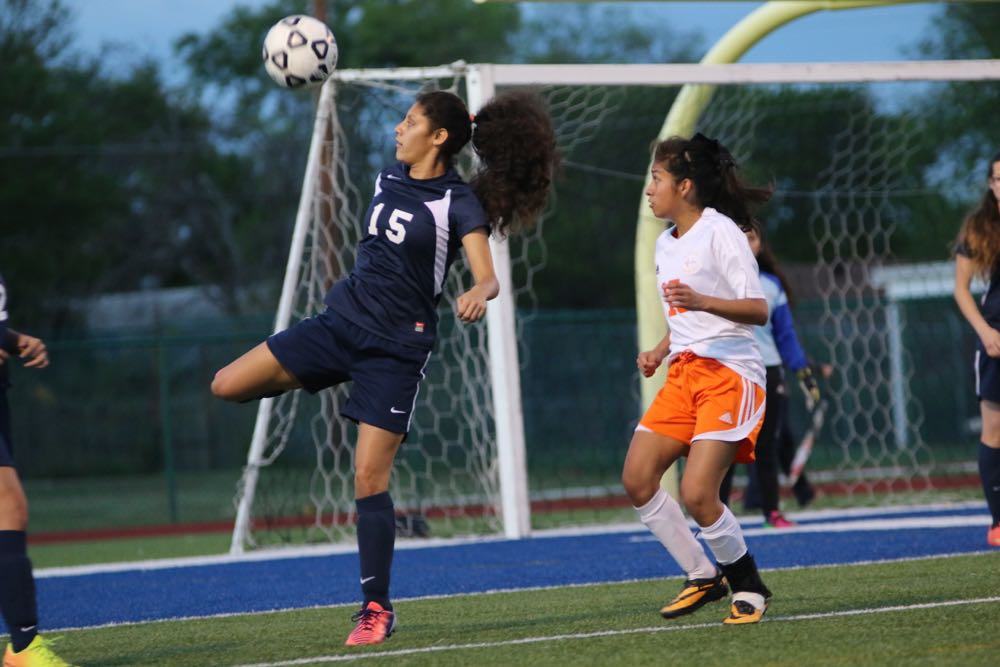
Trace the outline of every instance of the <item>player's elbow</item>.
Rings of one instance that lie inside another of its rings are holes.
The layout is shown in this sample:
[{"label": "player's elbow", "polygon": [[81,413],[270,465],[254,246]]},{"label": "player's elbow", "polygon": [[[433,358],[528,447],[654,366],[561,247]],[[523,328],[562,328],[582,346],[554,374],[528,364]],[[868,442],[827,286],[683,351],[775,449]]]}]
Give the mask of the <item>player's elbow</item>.
[{"label": "player's elbow", "polygon": [[236,382],[226,367],[216,372],[211,384],[211,391],[214,396],[221,399],[232,401],[239,400],[240,396],[238,394]]},{"label": "player's elbow", "polygon": [[749,313],[749,324],[756,325],[764,325],[767,323],[769,314],[766,300],[760,299],[753,299],[753,305]]}]

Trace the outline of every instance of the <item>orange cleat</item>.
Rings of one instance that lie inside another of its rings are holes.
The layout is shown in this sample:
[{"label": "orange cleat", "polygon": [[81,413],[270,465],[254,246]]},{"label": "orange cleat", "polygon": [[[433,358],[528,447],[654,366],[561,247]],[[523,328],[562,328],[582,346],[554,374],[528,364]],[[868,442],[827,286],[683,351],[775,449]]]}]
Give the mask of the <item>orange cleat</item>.
[{"label": "orange cleat", "polygon": [[709,578],[686,580],[683,585],[681,592],[667,605],[660,610],[661,616],[670,619],[692,613],[705,604],[725,597],[729,592],[722,574],[717,574],[714,578]]},{"label": "orange cleat", "polygon": [[376,602],[370,601],[358,612],[351,617],[357,624],[345,642],[346,646],[356,646],[382,643],[394,632],[396,625],[396,618],[394,612],[385,609]]},{"label": "orange cleat", "polygon": [[730,625],[759,623],[767,609],[769,600],[762,594],[743,592],[734,593],[729,617],[724,619],[722,623]]},{"label": "orange cleat", "polygon": [[14,652],[12,646],[8,643],[3,659],[2,667],[73,667],[53,652],[52,645],[58,638],[46,640],[40,635],[36,635],[30,644],[20,652]]},{"label": "orange cleat", "polygon": [[990,546],[1000,547],[1000,522],[989,529],[987,536],[987,541]]}]

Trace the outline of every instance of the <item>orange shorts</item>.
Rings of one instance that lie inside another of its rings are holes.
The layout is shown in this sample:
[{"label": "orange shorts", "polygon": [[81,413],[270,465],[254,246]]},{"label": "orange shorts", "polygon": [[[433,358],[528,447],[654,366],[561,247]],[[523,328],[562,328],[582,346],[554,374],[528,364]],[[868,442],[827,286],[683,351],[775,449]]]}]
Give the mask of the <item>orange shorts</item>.
[{"label": "orange shorts", "polygon": [[716,360],[684,352],[671,362],[667,380],[640,421],[637,430],[646,430],[675,439],[688,445],[697,440],[715,440],[738,443],[735,462],[748,463],[755,461],[754,449],[756,440],[762,425],[765,409],[765,389]]}]

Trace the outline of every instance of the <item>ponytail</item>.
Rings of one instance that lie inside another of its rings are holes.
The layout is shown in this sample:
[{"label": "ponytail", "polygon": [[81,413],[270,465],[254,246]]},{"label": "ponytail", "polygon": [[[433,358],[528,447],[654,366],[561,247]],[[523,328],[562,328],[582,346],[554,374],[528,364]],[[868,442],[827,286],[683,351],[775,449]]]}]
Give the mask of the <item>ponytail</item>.
[{"label": "ponytail", "polygon": [[470,182],[485,210],[493,233],[501,237],[529,228],[535,224],[546,203],[554,172],[559,162],[553,125],[541,97],[526,91],[510,91],[494,97],[475,115],[472,143],[480,163]]},{"label": "ponytail", "polygon": [[714,208],[730,218],[744,231],[755,226],[752,209],[770,199],[773,189],[749,186],[743,183],[737,174],[737,166],[729,150],[715,140],[698,133],[690,139],[674,136],[657,143],[654,149],[654,162],[661,163],[678,181],[686,178],[693,182],[697,203],[701,206]]},{"label": "ponytail", "polygon": [[544,104],[537,95],[524,91],[512,91],[500,94],[488,102],[473,119],[460,97],[444,90],[420,93],[416,99],[434,129],[445,128],[449,136],[440,149],[442,159],[449,165],[470,139],[481,162],[469,182],[484,208],[492,233],[502,237],[511,231],[520,231],[534,225],[546,203],[554,171],[559,161],[552,123]]}]

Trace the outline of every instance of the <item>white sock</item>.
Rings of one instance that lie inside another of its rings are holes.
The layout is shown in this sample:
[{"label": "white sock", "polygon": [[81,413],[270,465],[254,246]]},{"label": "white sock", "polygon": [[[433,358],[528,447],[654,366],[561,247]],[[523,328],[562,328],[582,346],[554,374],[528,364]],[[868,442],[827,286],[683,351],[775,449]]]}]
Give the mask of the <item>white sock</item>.
[{"label": "white sock", "polygon": [[641,507],[636,508],[641,520],[658,539],[690,579],[712,578],[716,576],[717,569],[691,531],[677,502],[664,489],[659,489],[650,501]]},{"label": "white sock", "polygon": [[735,562],[748,551],[739,523],[728,507],[724,507],[722,515],[715,523],[708,527],[702,527],[701,536],[706,542],[720,564],[727,565]]}]

